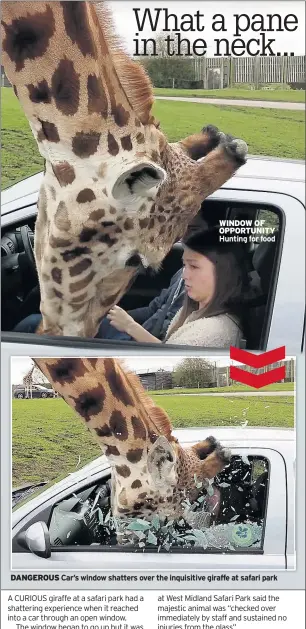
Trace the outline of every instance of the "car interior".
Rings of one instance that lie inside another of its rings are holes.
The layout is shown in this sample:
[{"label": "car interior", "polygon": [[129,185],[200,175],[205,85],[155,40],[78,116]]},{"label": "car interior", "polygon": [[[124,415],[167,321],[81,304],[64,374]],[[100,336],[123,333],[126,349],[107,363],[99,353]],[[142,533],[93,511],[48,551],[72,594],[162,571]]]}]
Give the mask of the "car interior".
[{"label": "car interior", "polygon": [[[280,249],[280,217],[274,207],[259,207],[254,204],[241,204],[209,200],[204,202],[195,220],[198,226],[214,226],[224,219],[255,220],[260,214],[261,220],[266,215],[276,229],[275,242],[247,243],[245,247],[245,263],[249,277],[249,294],[244,301],[245,313],[242,323],[243,339],[241,346],[251,349],[265,349],[266,340],[277,278],[278,253]],[[40,294],[33,250],[35,219],[34,217],[25,224],[16,224],[2,230],[1,241],[2,318],[2,331],[13,331],[15,326],[30,314],[39,313]],[[145,306],[165,288],[169,286],[172,277],[182,266],[182,243],[176,242],[165,259],[158,274],[149,270],[136,276],[135,281],[118,304],[124,309],[129,310]]]},{"label": "car interior", "polygon": [[[55,548],[77,546],[104,547],[108,550],[122,550],[122,537],[118,545],[117,532],[110,516],[110,507],[111,483],[109,475],[103,479],[103,483],[92,484],[78,492],[67,496],[63,499],[56,502],[45,516],[50,535],[51,547]],[[218,489],[219,500],[217,512],[210,522],[210,526],[233,524],[245,524],[263,527],[267,505],[269,477],[269,468],[268,461],[262,457],[251,455],[247,457],[233,456],[229,465],[219,474],[215,477],[213,486]],[[176,534],[189,536],[194,528],[184,520],[179,520],[174,526]],[[140,534],[138,539],[129,538],[124,546],[133,546],[133,550],[139,550],[138,542],[144,539]],[[207,495],[206,489],[202,491],[203,500],[200,496],[194,512],[203,512],[203,501]],[[159,539],[167,540],[167,519],[164,524],[165,536],[160,532]],[[18,552],[18,541],[13,542],[13,552]],[[146,545],[146,550],[155,550],[150,543]],[[170,550],[174,550],[180,546],[174,543]],[[193,548],[193,544],[188,544],[188,550]],[[163,544],[159,550],[163,550]]]}]

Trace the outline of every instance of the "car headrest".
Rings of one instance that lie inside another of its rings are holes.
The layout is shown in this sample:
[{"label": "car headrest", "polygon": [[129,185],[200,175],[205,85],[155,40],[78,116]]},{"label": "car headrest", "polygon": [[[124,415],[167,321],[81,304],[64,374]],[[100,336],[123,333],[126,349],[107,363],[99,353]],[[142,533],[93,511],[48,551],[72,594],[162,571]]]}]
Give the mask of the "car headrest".
[{"label": "car headrest", "polygon": [[260,278],[261,282],[261,286],[264,293],[268,293],[271,277],[275,255],[276,247],[276,242],[264,242],[259,244],[254,253],[253,258],[253,267],[257,272]]}]

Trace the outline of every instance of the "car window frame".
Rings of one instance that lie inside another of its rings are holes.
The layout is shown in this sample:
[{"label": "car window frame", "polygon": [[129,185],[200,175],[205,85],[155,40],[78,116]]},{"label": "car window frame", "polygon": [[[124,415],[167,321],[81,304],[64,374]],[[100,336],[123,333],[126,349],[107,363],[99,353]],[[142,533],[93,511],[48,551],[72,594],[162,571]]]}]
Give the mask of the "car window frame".
[{"label": "car window frame", "polygon": [[[186,549],[174,548],[170,552],[164,549],[159,552],[164,555],[210,555],[219,556],[223,555],[230,556],[258,556],[277,555],[286,557],[288,517],[287,475],[285,460],[281,453],[272,448],[247,447],[231,445],[232,454],[239,456],[254,456],[263,457],[268,460],[269,473],[263,529],[263,542],[260,548],[247,549],[241,548],[233,551],[214,549],[190,548],[186,553]],[[101,482],[103,478],[108,478],[111,471],[108,469],[95,473],[91,479],[83,479],[80,485],[73,485],[61,491],[57,497],[49,499],[42,510],[41,506],[36,508],[33,517],[26,517],[22,527],[18,526],[18,530],[12,540],[14,549],[14,537],[35,522],[40,521],[42,512],[48,514],[48,521],[44,520],[48,527],[52,513],[52,510],[56,504],[72,495]],[[53,545],[50,553],[72,553],[76,556],[81,553],[96,553],[100,556],[102,552],[106,555],[111,553],[128,554],[141,553],[147,556],[158,552],[155,548],[145,549],[129,546],[111,546],[107,547],[103,546],[59,546]],[[278,514],[281,521],[282,511],[284,518],[283,523],[279,523],[283,532],[282,539],[283,553],[275,542],[275,531],[268,519],[270,514]],[[279,485],[282,481],[282,472],[285,491],[285,498],[282,509],[278,509]],[[22,549],[14,552],[19,553],[31,553]]]},{"label": "car window frame", "polygon": [[[249,200],[244,197],[249,193],[260,195],[261,191],[250,189],[227,188],[219,189],[213,196],[208,198],[209,202],[223,203],[228,205],[255,206],[258,211],[263,208],[278,213],[280,217],[279,236],[273,265],[274,281],[270,288],[263,321],[259,346],[255,351],[265,351],[270,344],[271,332],[271,327],[275,313],[275,304],[283,253],[284,242],[286,230],[286,214],[280,205],[270,200]],[[106,349],[111,348],[144,350],[156,347],[155,343],[142,343],[131,341],[119,341],[104,339],[82,339],[78,337],[57,337],[45,336],[43,340],[35,334],[4,331],[1,333],[3,342],[11,343],[28,344],[32,345],[35,337],[35,345],[46,345],[50,347],[59,347],[68,348],[72,346],[80,350],[93,349]],[[293,196],[280,192],[262,191],[263,195],[275,197],[281,196],[292,198],[306,210],[300,200]],[[163,344],[162,348],[166,347],[165,352],[183,347],[179,345],[168,346]],[[182,346],[198,353],[204,349],[193,346]],[[303,329],[298,342],[300,352],[303,345]],[[36,208],[36,213],[31,216],[35,217],[37,213],[37,206],[30,203],[29,207]],[[23,222],[31,217],[22,217]],[[302,314],[305,318],[306,309],[305,307]],[[5,216],[20,210],[13,210]],[[216,350],[221,348],[210,348]],[[19,221],[15,219],[14,223]]]}]

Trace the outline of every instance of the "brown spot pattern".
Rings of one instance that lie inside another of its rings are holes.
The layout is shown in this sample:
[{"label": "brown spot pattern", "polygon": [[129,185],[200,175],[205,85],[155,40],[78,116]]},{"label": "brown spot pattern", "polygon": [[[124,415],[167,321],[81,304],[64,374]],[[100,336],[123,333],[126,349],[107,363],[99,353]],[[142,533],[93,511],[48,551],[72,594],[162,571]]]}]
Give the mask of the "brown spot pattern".
[{"label": "brown spot pattern", "polygon": [[138,448],[136,449],[130,450],[126,453],[126,457],[128,461],[132,463],[135,463],[139,462],[142,457],[143,453],[143,449],[142,448]]},{"label": "brown spot pattern", "polygon": [[143,218],[145,219],[140,219],[139,222],[139,226],[142,228],[144,228],[148,226],[149,222],[149,218]]},{"label": "brown spot pattern", "polygon": [[133,147],[130,134],[126,136],[122,137],[120,141],[121,141],[121,145],[123,149],[127,151],[131,151]]},{"label": "brown spot pattern", "polygon": [[42,141],[47,140],[50,142],[54,142],[56,143],[60,141],[60,140],[57,128],[54,123],[49,122],[40,120],[42,128],[38,131],[37,138],[38,141]]},{"label": "brown spot pattern", "polygon": [[140,480],[136,480],[132,482],[131,487],[132,488],[134,489],[139,488],[143,485],[142,484]]},{"label": "brown spot pattern", "polygon": [[119,146],[114,136],[109,131],[108,133],[108,139],[107,137],[108,145],[108,150],[111,155],[115,156],[118,154],[119,150]]},{"label": "brown spot pattern", "polygon": [[53,74],[51,81],[52,93],[56,107],[63,115],[70,116],[76,114],[79,106],[80,81],[79,76],[75,71],[73,62],[65,58],[61,60]]},{"label": "brown spot pattern", "polygon": [[128,436],[128,431],[126,421],[122,413],[118,410],[114,410],[111,415],[109,422],[110,427],[114,436],[121,441],[127,440]]},{"label": "brown spot pattern", "polygon": [[[73,151],[78,157],[82,158],[86,158],[94,154],[97,150],[99,143],[101,134],[92,131],[88,133],[80,132],[76,133],[72,140],[72,147]],[[67,4],[71,4],[68,1]]]},{"label": "brown spot pattern", "polygon": [[129,405],[133,406],[134,404],[133,400],[128,390],[127,390],[125,382],[124,382],[120,373],[116,371],[116,368],[114,362],[111,358],[106,358],[104,362],[105,374],[106,379],[109,385],[111,391],[113,395],[118,401],[122,402],[125,406]]},{"label": "brown spot pattern", "polygon": [[70,184],[74,181],[76,176],[75,173],[74,168],[67,162],[62,162],[51,166],[58,181],[62,187]]},{"label": "brown spot pattern", "polygon": [[68,231],[71,227],[71,223],[69,219],[68,213],[66,205],[63,201],[61,201],[58,206],[54,219],[55,224],[57,228],[64,231]]},{"label": "brown spot pattern", "polygon": [[62,283],[62,270],[56,267],[54,267],[51,271],[51,276],[55,283],[60,284]]},{"label": "brown spot pattern", "polygon": [[139,132],[136,136],[136,140],[138,144],[143,144],[145,141],[145,137],[143,133]]},{"label": "brown spot pattern", "polygon": [[86,292],[85,293],[81,293],[83,294],[71,298],[70,301],[71,304],[77,304],[81,302],[84,302],[88,296]]},{"label": "brown spot pattern", "polygon": [[[91,250],[87,247],[75,247],[74,249],[65,251],[61,254],[62,257],[65,262],[70,262],[68,261],[73,260],[78,257],[84,254],[90,254]],[[61,241],[66,244],[59,245],[57,246],[67,246],[67,243],[64,242],[66,241]]]},{"label": "brown spot pattern", "polygon": [[53,34],[55,29],[55,22],[53,12],[50,5],[47,5],[45,12],[37,12],[37,10],[33,5],[33,14],[18,18],[12,20],[11,24],[2,23],[5,30],[6,37],[3,41],[3,49],[16,65],[16,73],[24,68],[24,62],[28,59],[33,60],[42,56],[47,50],[49,45],[49,41]]},{"label": "brown spot pattern", "polygon": [[130,230],[134,228],[134,221],[130,218],[129,218],[125,220],[123,227],[126,230]]},{"label": "brown spot pattern", "polygon": [[146,429],[144,424],[141,419],[135,416],[131,416],[131,423],[133,428],[134,438],[139,439],[137,438],[144,440],[146,439]]},{"label": "brown spot pattern", "polygon": [[79,238],[80,240],[80,242],[88,242],[98,233],[96,229],[92,228],[84,228],[80,234]]},{"label": "brown spot pattern", "polygon": [[103,234],[99,236],[99,241],[106,244],[110,247],[117,243],[118,242],[116,238],[111,238],[109,234]]},{"label": "brown spot pattern", "polygon": [[106,449],[105,451],[105,455],[108,456],[119,456],[120,454],[120,453],[117,447],[109,445]]},{"label": "brown spot pattern", "polygon": [[96,274],[96,272],[95,271],[91,271],[87,276],[78,282],[73,283],[69,285],[69,289],[71,293],[74,293],[87,288],[88,284],[89,284]]},{"label": "brown spot pattern", "polygon": [[99,427],[96,427],[95,430],[96,434],[100,437],[111,437],[112,435],[112,433],[108,425],[106,424]]},{"label": "brown spot pattern", "polygon": [[91,220],[95,221],[100,219],[104,217],[105,215],[105,210],[103,209],[99,209],[90,213],[89,218]]},{"label": "brown spot pattern", "polygon": [[108,104],[105,92],[101,83],[101,80],[95,75],[89,75],[87,81],[88,105],[88,110],[89,114],[96,113],[101,114],[104,119],[106,119],[108,114]]},{"label": "brown spot pattern", "polygon": [[116,472],[121,476],[125,478],[127,478],[129,475],[130,477],[131,472],[128,466],[127,465],[123,465],[121,466],[115,466]]},{"label": "brown spot pattern", "polygon": [[54,187],[52,186],[50,186],[49,189],[51,194],[52,200],[55,200],[56,198],[56,191]]},{"label": "brown spot pattern", "polygon": [[74,277],[80,274],[89,268],[92,264],[92,260],[88,258],[85,258],[69,269],[69,273],[71,277]]},{"label": "brown spot pattern", "polygon": [[46,80],[44,79],[36,84],[38,85],[30,84],[26,86],[28,90],[30,100],[34,103],[51,103],[51,96],[50,89]]},{"label": "brown spot pattern", "polygon": [[77,196],[76,201],[80,203],[90,202],[96,199],[96,197],[92,189],[86,188],[79,192]]},{"label": "brown spot pattern", "polygon": [[68,383],[72,383],[76,380],[74,379],[84,376],[88,371],[85,366],[83,360],[76,358],[61,358],[56,364],[47,366],[50,376],[52,381],[57,382],[63,384]]},{"label": "brown spot pattern", "polygon": [[81,394],[78,398],[74,398],[75,404],[75,408],[76,412],[80,414],[85,420],[87,423],[93,415],[97,415],[102,411],[104,404],[105,395],[105,391],[101,384],[99,386]]},{"label": "brown spot pattern", "polygon": [[65,30],[71,41],[77,45],[84,56],[89,55],[95,58],[95,50],[88,21],[87,11],[85,2],[73,1],[65,1],[60,3],[62,7],[63,11]]},{"label": "brown spot pattern", "polygon": [[130,117],[130,113],[121,105],[123,104],[119,104],[112,108],[112,115],[113,113],[115,123],[120,127],[124,127],[128,122]]}]

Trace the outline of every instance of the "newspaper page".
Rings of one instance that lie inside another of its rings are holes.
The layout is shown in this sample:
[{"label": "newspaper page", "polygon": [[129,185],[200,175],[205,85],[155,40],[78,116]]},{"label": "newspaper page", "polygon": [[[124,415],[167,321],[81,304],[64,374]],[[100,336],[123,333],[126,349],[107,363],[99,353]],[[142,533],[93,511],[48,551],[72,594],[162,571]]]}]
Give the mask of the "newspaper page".
[{"label": "newspaper page", "polygon": [[6,1],[2,1],[2,201],[1,268],[2,332],[1,355],[1,625],[6,629],[182,629],[305,628],[305,2],[203,2],[145,1],[74,2]]}]

